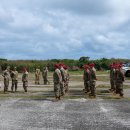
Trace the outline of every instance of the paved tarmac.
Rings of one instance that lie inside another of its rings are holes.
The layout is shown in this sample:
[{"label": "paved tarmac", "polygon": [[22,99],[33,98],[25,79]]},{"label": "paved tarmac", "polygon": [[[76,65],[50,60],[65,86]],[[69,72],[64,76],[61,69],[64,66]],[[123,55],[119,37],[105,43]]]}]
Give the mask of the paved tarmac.
[{"label": "paved tarmac", "polygon": [[100,99],[101,98],[93,99],[87,99],[83,98],[75,99],[65,99],[58,102],[54,102],[53,99],[40,100],[18,99],[11,98],[7,100],[4,100],[6,99],[0,100],[0,130],[130,130],[130,101],[125,99],[112,100]]}]

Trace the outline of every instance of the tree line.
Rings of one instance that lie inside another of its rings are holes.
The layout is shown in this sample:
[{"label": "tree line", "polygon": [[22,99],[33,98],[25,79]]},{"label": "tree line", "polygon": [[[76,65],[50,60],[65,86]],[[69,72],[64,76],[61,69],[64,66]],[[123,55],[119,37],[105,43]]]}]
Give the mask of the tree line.
[{"label": "tree line", "polygon": [[130,62],[130,59],[120,59],[112,58],[110,59],[104,58],[93,60],[90,59],[90,57],[88,57],[83,56],[82,58],[81,56],[78,60],[70,59],[59,59],[43,60],[9,60],[0,58],[0,67],[1,67],[0,69],[3,70],[8,66],[10,66],[12,68],[16,66],[18,71],[21,72],[24,67],[26,67],[27,68],[29,72],[34,72],[36,68],[40,68],[41,70],[45,67],[47,66],[51,72],[52,71],[54,70],[54,67],[53,67],[55,63],[63,63],[68,66],[68,69],[74,71],[82,69],[83,64],[95,63],[93,64],[95,64],[95,68],[98,70],[107,70],[109,69],[109,65],[114,62],[123,63],[125,63]]}]

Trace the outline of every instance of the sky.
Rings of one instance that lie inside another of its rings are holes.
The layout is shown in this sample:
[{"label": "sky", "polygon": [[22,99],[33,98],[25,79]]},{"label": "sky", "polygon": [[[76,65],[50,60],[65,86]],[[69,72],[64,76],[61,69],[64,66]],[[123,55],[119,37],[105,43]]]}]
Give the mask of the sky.
[{"label": "sky", "polygon": [[105,58],[130,58],[130,0],[0,0],[0,58],[6,58],[11,60],[26,59],[35,59],[39,60],[52,59],[78,59],[82,56],[87,56],[92,59]]}]

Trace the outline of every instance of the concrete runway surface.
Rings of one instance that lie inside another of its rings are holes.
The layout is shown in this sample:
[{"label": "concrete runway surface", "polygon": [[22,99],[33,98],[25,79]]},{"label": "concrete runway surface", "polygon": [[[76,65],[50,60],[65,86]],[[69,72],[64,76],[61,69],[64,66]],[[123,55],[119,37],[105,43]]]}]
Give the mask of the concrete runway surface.
[{"label": "concrete runway surface", "polygon": [[83,98],[75,99],[67,99],[69,100],[64,99],[58,102],[55,102],[51,99],[42,100],[18,99],[11,98],[7,100],[6,99],[0,100],[0,130],[130,130],[130,101],[125,99],[114,100],[100,99],[101,98],[93,99],[87,99]]}]

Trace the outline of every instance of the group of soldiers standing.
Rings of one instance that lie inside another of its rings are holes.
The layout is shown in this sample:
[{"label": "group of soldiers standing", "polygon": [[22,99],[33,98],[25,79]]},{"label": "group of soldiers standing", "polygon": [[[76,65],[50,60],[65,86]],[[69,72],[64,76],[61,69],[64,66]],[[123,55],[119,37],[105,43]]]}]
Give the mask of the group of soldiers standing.
[{"label": "group of soldiers standing", "polygon": [[119,94],[121,98],[122,96],[123,98],[124,93],[123,95],[123,82],[125,81],[124,74],[122,72],[121,67],[122,69],[122,64],[114,63],[113,62],[110,66],[111,70],[110,71],[110,82],[111,86],[110,91],[114,93],[115,94]]},{"label": "group of soldiers standing", "polygon": [[[54,70],[55,68],[53,75],[54,88],[55,98],[57,101],[61,99],[61,97],[64,97],[69,91],[69,77],[68,68],[65,64],[61,64],[54,64]],[[96,97],[96,79],[97,81],[96,72],[95,65],[92,63],[88,65],[87,64],[83,65],[83,69],[84,71],[83,75],[84,87],[84,92],[90,96]],[[122,66],[121,64],[113,63],[110,66],[111,70],[110,71],[110,81],[111,87],[109,90],[115,94],[119,94],[121,98],[122,96],[123,98],[123,88],[124,76],[121,70]],[[4,93],[8,91],[10,76],[12,81],[11,91],[13,92],[17,92],[18,80],[18,75],[19,75],[16,67],[15,67],[12,69],[8,66],[5,71],[4,71],[2,76],[4,77]],[[26,68],[23,68],[22,80],[23,84],[23,88],[25,92],[27,92],[28,84],[28,72]],[[50,84],[50,82],[48,80],[48,69],[49,68],[45,67],[42,72],[43,79],[44,85]],[[39,68],[37,68],[35,72],[35,84],[40,84],[40,78],[41,72]]]},{"label": "group of soldiers standing", "polygon": [[95,93],[96,87],[96,79],[97,81],[96,74],[96,69],[93,67],[96,66],[92,63],[88,65],[87,64],[83,65],[84,72],[83,76],[84,84],[84,89],[85,93],[89,93],[89,97],[90,96],[96,97],[96,91]]},{"label": "group of soldiers standing", "polygon": [[[11,69],[10,68],[9,66],[8,66],[5,71],[4,71],[2,75],[4,78],[4,93],[8,92],[9,83],[10,77],[12,81],[11,91],[13,92],[17,92],[18,82],[18,72],[16,67],[15,67]],[[28,82],[28,72],[26,68],[23,68],[22,80],[23,84],[24,91],[27,92]]]},{"label": "group of soldiers standing", "polygon": [[[50,84],[49,80],[48,79],[48,67],[44,67],[42,73],[42,74],[44,85]],[[38,67],[35,72],[35,84],[40,84],[41,71]]]},{"label": "group of soldiers standing", "polygon": [[57,101],[61,99],[61,97],[64,97],[66,93],[67,94],[69,91],[69,75],[67,66],[63,64],[55,64],[54,66],[55,70],[53,74],[54,89],[55,97],[55,98]]},{"label": "group of soldiers standing", "polygon": [[[18,76],[19,74],[16,67],[13,67],[11,70],[9,65],[8,67],[7,65],[7,67],[4,71],[2,75],[4,79],[4,93],[8,92],[10,77],[12,81],[11,92],[17,92],[18,82]],[[27,92],[28,84],[28,72],[26,68],[23,68],[22,72],[23,72],[22,76],[23,88],[25,92]],[[43,69],[42,73],[44,85],[48,84],[46,83],[50,84],[50,82],[48,80],[48,68],[47,67],[43,68]],[[35,72],[35,84],[40,84],[40,78],[41,72],[39,68],[37,68]]]}]

